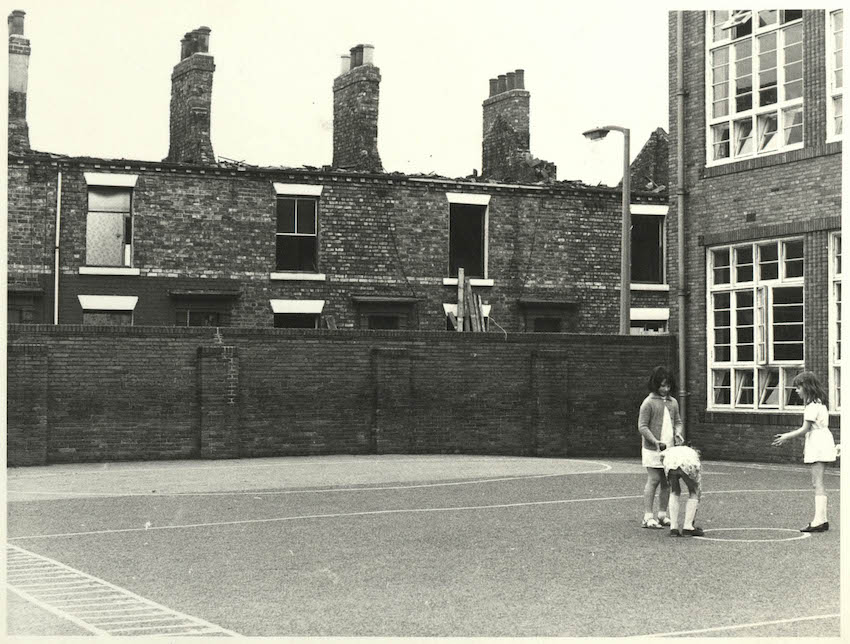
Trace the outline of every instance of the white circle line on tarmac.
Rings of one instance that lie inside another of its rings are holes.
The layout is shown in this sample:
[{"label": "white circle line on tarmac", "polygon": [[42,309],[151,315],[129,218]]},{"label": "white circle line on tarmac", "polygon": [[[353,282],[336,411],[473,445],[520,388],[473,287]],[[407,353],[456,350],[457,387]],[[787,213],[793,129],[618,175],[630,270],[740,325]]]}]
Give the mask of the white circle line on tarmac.
[{"label": "white circle line on tarmac", "polygon": [[601,473],[611,470],[612,466],[604,463],[589,461],[582,462],[602,465],[601,469],[582,472],[570,472],[551,474],[532,475],[473,480],[391,486],[351,487],[297,490],[280,490],[193,492],[179,492],[121,493],[113,494],[105,492],[73,492],[29,491],[8,489],[6,493],[76,497],[99,497],[106,496],[111,497],[164,496],[227,496],[305,494],[312,493],[376,491],[387,490],[401,490],[436,487],[468,485],[521,480],[535,479],[587,474]]},{"label": "white circle line on tarmac", "polygon": [[[379,510],[291,516],[191,524],[156,526],[147,524],[141,527],[113,529],[7,537],[7,542],[21,540],[76,536],[89,536],[93,535],[166,530],[258,524],[302,520],[372,516],[413,513],[448,512],[470,511],[553,505],[561,505],[573,503],[641,499],[644,495],[628,495],[622,496],[552,500],[476,506],[464,506],[429,508],[408,508],[389,510]],[[769,490],[732,490],[708,492],[708,494],[737,493],[784,493],[811,492],[810,488],[803,489]]]},{"label": "white circle line on tarmac", "polygon": [[734,630],[773,625],[786,624],[805,621],[839,618],[841,613],[834,613],[821,615],[757,622],[692,630],[631,636],[634,637],[649,638],[658,637],[669,637],[685,635],[690,635],[728,630]]},{"label": "white circle line on tarmac", "polygon": [[796,533],[796,536],[780,539],[752,539],[722,538],[701,536],[693,538],[707,541],[728,542],[758,543],[769,542],[777,542],[792,541],[811,537],[811,533],[802,533],[798,530],[783,528],[745,527],[739,527],[735,528],[719,528],[705,529],[704,533],[713,532],[746,531],[779,531]]}]

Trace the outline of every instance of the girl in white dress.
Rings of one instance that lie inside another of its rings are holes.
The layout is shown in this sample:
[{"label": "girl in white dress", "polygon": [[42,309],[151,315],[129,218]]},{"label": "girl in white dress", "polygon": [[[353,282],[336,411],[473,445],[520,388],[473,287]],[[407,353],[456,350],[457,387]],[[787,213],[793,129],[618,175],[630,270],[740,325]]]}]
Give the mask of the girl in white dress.
[{"label": "girl in white dress", "polygon": [[797,393],[804,402],[803,424],[799,429],[775,435],[773,445],[778,446],[793,438],[805,435],[804,456],[804,463],[811,465],[812,479],[815,495],[815,517],[801,532],[826,532],[829,528],[827,517],[827,498],[823,480],[826,463],[836,461],[837,451],[833,436],[828,427],[829,414],[826,406],[827,396],[814,373],[806,370],[796,376],[793,381]]}]

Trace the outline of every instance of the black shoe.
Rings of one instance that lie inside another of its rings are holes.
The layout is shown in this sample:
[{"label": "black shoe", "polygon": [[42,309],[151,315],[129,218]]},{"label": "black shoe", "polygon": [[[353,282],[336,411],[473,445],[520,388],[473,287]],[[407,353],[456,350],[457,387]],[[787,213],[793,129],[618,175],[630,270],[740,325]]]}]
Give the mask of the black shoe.
[{"label": "black shoe", "polygon": [[671,529],[669,532],[669,536],[672,537],[680,537],[683,535],[682,534],[679,530],[675,529]]},{"label": "black shoe", "polygon": [[828,531],[829,527],[828,521],[823,523],[816,526],[812,526],[811,523],[804,528],[799,531],[809,533],[816,532],[823,532]]},{"label": "black shoe", "polygon": [[694,527],[693,529],[682,529],[682,536],[703,536],[704,532],[702,528],[698,527]]}]

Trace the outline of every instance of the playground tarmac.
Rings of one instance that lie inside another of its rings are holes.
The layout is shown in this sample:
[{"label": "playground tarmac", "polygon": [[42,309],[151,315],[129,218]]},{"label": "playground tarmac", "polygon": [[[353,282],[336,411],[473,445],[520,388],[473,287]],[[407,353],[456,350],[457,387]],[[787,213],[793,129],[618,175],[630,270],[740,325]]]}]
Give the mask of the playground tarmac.
[{"label": "playground tarmac", "polygon": [[840,624],[839,585],[840,501],[838,469],[826,473],[831,531],[810,535],[798,532],[812,517],[813,497],[808,470],[801,466],[704,462],[704,491],[697,521],[706,531],[704,538],[670,538],[667,531],[640,528],[645,471],[637,459],[560,459],[451,455],[387,455],[57,465],[7,470],[7,628],[9,636],[146,635],[274,636],[579,637],[659,636],[684,637],[839,637]]}]

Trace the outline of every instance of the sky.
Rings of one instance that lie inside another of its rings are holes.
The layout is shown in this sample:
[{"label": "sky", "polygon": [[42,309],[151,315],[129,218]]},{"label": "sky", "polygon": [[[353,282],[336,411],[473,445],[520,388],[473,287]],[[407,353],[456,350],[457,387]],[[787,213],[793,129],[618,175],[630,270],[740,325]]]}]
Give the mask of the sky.
[{"label": "sky", "polygon": [[211,28],[210,50],[215,62],[210,134],[215,155],[262,166],[323,166],[332,162],[332,84],[340,69],[340,56],[361,42],[374,45],[374,62],[381,72],[378,147],[385,171],[463,177],[481,169],[482,103],[489,93],[489,79],[516,69],[525,69],[525,85],[531,96],[531,153],[558,165],[558,179],[615,185],[622,176],[623,138],[617,132],[596,143],[582,138],[582,132],[598,125],[617,125],[630,128],[632,160],[657,126],[668,129],[667,54],[667,8],[644,3],[597,4],[593,9],[579,9],[564,0],[538,0],[527,4],[501,0],[358,1],[222,0],[62,0],[12,0],[7,7],[26,11],[25,36],[31,41],[27,111],[33,149],[71,155],[160,161],[167,155],[171,70],[179,61],[181,37],[201,25]]}]

